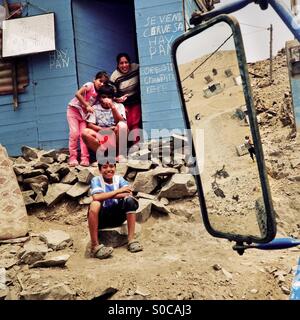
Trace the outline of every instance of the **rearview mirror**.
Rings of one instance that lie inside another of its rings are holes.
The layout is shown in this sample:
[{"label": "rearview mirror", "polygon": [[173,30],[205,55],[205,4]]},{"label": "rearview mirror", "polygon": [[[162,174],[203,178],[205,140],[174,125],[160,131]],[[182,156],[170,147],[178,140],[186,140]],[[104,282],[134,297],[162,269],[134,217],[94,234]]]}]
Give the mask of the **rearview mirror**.
[{"label": "rearview mirror", "polygon": [[[182,108],[187,129],[191,129],[193,155],[196,159],[197,167],[200,174],[195,175],[202,214],[205,227],[211,235],[235,241],[240,244],[244,243],[263,243],[271,241],[276,235],[275,220],[265,167],[262,147],[252,97],[242,39],[238,22],[233,18],[226,15],[221,15],[194,28],[176,40],[172,48],[172,57],[175,68],[177,84],[181,96]],[[204,146],[199,148],[195,143],[199,135],[203,135]]]}]

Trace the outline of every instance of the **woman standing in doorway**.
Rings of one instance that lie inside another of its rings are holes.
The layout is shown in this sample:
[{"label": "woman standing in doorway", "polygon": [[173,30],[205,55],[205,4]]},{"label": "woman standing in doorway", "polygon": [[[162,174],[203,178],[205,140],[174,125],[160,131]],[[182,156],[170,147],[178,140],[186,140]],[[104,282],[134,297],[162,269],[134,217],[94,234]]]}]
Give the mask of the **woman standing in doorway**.
[{"label": "woman standing in doorway", "polygon": [[116,58],[117,64],[117,68],[112,74],[110,79],[116,87],[117,91],[117,102],[121,103],[125,106],[127,117],[127,123],[129,131],[129,137],[131,136],[130,140],[134,143],[138,142],[138,135],[139,137],[138,129],[141,129],[142,124],[141,117],[141,103],[140,94],[139,71],[139,65],[135,63],[131,63],[131,59],[127,53],[119,53]]}]

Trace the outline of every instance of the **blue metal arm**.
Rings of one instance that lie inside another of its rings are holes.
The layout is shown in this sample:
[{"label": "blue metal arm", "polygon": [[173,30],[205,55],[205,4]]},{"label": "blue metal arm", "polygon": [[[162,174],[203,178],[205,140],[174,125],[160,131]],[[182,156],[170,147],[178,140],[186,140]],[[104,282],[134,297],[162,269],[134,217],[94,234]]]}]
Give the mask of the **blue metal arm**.
[{"label": "blue metal arm", "polygon": [[224,5],[218,8],[208,12],[202,14],[203,19],[206,20],[210,19],[217,16],[217,15],[224,14],[229,14],[233,12],[237,11],[243,8],[249,4],[254,2],[256,0],[237,0],[237,1]]},{"label": "blue metal arm", "polygon": [[260,249],[263,250],[268,250],[285,249],[293,247],[298,246],[300,245],[300,241],[299,239],[289,238],[277,238],[268,243],[260,244],[259,244],[253,247],[254,248]]},{"label": "blue metal arm", "polygon": [[276,12],[280,17],[282,20],[294,35],[297,40],[300,41],[300,24],[297,24],[295,17],[288,11],[281,1],[277,0],[269,0],[269,3]]},{"label": "blue metal arm", "polygon": [[[268,0],[268,2],[285,24],[290,30],[298,41],[300,41],[300,24],[297,24],[295,17],[291,13],[282,2],[281,0]],[[239,10],[245,7],[250,4],[255,2],[255,0],[237,0],[233,2],[222,6],[217,9],[204,13],[200,16],[203,20],[207,20],[217,16],[221,14],[229,14]]]}]

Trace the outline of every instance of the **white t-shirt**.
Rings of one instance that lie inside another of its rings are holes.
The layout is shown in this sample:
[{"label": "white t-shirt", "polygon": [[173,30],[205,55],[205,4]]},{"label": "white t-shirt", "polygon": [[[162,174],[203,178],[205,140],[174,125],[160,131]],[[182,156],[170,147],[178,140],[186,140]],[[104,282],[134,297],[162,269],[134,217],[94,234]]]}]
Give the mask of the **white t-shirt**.
[{"label": "white t-shirt", "polygon": [[[93,195],[101,193],[105,193],[113,191],[129,185],[127,181],[121,176],[117,175],[114,175],[112,184],[109,184],[105,182],[102,176],[102,175],[94,177],[91,181],[91,194]],[[118,203],[119,199],[108,199],[104,201],[103,206],[105,207],[109,207],[116,203]]]},{"label": "white t-shirt", "polygon": [[[97,125],[97,126],[104,127],[108,127],[115,126],[116,124],[113,115],[112,111],[110,108],[106,108],[102,107],[102,105],[98,103],[93,106],[95,112],[90,114],[86,120],[86,121]],[[126,120],[125,108],[123,104],[119,103],[113,102],[116,108],[122,117]]]}]

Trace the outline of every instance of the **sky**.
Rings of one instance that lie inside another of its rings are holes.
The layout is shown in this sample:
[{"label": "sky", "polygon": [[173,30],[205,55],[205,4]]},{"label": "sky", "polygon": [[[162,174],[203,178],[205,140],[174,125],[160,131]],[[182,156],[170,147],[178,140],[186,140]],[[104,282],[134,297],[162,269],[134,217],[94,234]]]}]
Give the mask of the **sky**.
[{"label": "sky", "polygon": [[[268,58],[270,54],[270,49],[269,45],[270,39],[270,33],[267,29],[272,23],[273,27],[273,56],[282,48],[285,47],[285,41],[294,39],[295,38],[270,5],[267,10],[261,10],[257,4],[250,4],[244,8],[231,14],[239,20],[243,36],[245,49],[248,62],[252,62]],[[222,4],[229,3],[229,0],[221,0],[221,4],[215,6],[218,7]],[[261,27],[263,28],[258,28],[247,26],[246,24],[253,26]],[[290,1],[282,1],[287,5]]]},{"label": "sky", "polygon": [[[247,60],[249,62],[253,62],[269,58],[270,54],[270,32],[268,29],[272,23],[273,29],[273,56],[275,56],[279,50],[285,47],[285,41],[294,39],[293,35],[289,30],[270,5],[267,10],[261,10],[257,4],[250,4],[242,9],[231,14],[238,19],[241,28]],[[200,51],[204,51],[203,46],[199,47],[199,42],[194,40],[194,45],[189,44],[189,49],[184,50],[184,55],[182,51],[181,63],[185,63],[199,57]],[[217,30],[214,35],[209,35],[206,41],[202,41],[200,42],[210,46],[214,40],[222,43],[221,32],[220,34]],[[221,3],[216,5],[217,8],[235,0],[221,0]],[[288,6],[289,0],[281,0]]]}]

